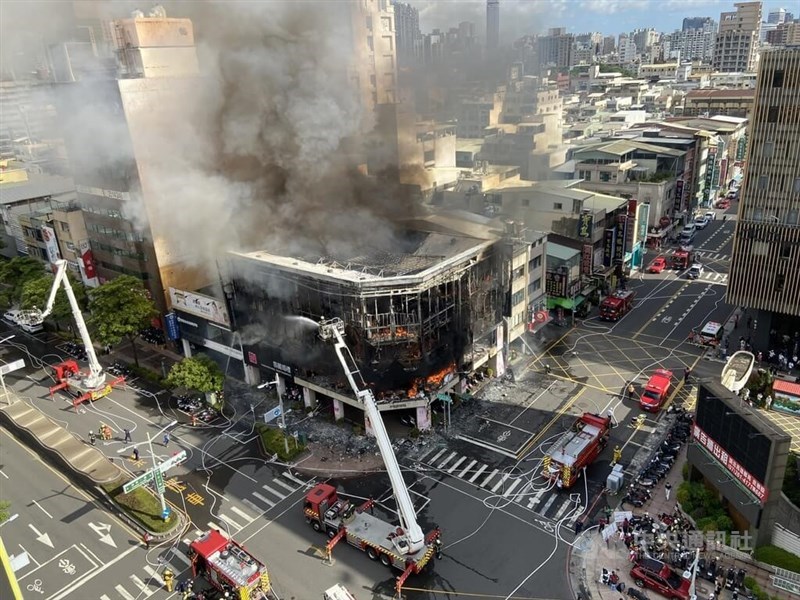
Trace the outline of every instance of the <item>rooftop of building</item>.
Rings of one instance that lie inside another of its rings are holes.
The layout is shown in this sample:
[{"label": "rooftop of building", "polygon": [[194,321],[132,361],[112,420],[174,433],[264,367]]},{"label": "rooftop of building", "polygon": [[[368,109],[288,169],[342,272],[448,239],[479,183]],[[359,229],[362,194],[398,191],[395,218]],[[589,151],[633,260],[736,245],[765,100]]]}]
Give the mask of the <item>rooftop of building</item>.
[{"label": "rooftop of building", "polygon": [[3,182],[2,172],[0,172],[0,204],[5,205],[14,204],[18,202],[51,196],[57,196],[76,191],[72,178],[60,176],[34,173],[27,173],[27,179],[22,181],[12,181],[7,183]]},{"label": "rooftop of building", "polygon": [[726,89],[725,90],[713,89],[691,90],[686,93],[686,100],[719,99],[746,99],[755,97],[755,90],[747,88]]},{"label": "rooftop of building", "polygon": [[364,245],[334,254],[321,254],[317,252],[296,252],[292,255],[281,255],[266,251],[244,252],[231,252],[230,254],[247,260],[270,265],[277,269],[305,274],[317,278],[362,285],[387,283],[393,284],[412,279],[421,280],[466,260],[490,246],[502,236],[502,223],[467,211],[447,210],[410,217],[397,223],[400,230],[396,236],[401,242],[393,244],[391,250]]},{"label": "rooftop of building", "polygon": [[483,139],[477,138],[458,138],[456,142],[456,151],[467,152],[479,152],[483,144]]},{"label": "rooftop of building", "polygon": [[732,133],[741,128],[742,124],[747,122],[747,118],[740,118],[730,117],[735,121],[730,121],[726,119],[719,119],[715,117],[677,117],[668,119],[669,126],[683,126],[686,128],[692,128],[709,132],[713,132],[725,134]]},{"label": "rooftop of building", "polygon": [[[595,212],[604,211],[608,212],[618,208],[627,201],[625,199],[579,188],[583,179],[565,180],[529,181],[524,180],[513,183],[507,186],[501,186],[493,189],[500,189],[510,191],[517,189],[521,190],[526,189],[536,193],[566,200],[581,200],[585,209]],[[537,208],[533,202],[532,208],[542,213],[541,208]],[[563,211],[544,211],[562,213]],[[487,190],[488,194],[494,190]]]},{"label": "rooftop of building", "polygon": [[551,257],[561,261],[567,261],[580,254],[580,251],[574,249],[551,241],[547,244],[547,254],[548,258]]},{"label": "rooftop of building", "polygon": [[618,139],[616,140],[607,140],[587,144],[575,151],[573,156],[577,159],[582,154],[593,152],[600,152],[617,156],[621,156],[637,150],[674,157],[678,157],[684,155],[683,151],[666,148],[662,146],[626,139]]}]

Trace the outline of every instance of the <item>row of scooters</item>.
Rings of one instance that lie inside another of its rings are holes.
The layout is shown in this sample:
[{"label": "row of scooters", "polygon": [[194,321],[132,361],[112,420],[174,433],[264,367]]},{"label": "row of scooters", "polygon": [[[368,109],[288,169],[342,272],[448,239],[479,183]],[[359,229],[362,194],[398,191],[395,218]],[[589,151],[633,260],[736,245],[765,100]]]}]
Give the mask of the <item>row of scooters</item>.
[{"label": "row of scooters", "polygon": [[160,329],[151,326],[143,329],[140,332],[140,337],[146,342],[155,345],[162,346],[166,343],[164,331]]},{"label": "row of scooters", "polygon": [[132,373],[131,368],[126,364],[119,361],[116,361],[105,369],[113,375],[120,377],[130,377]]},{"label": "row of scooters", "polygon": [[74,342],[69,341],[64,343],[59,347],[70,356],[74,358],[82,361],[86,361],[88,357],[86,350],[84,345]]},{"label": "row of scooters", "polygon": [[207,423],[215,419],[218,413],[215,410],[205,405],[202,399],[194,396],[184,395],[183,394],[174,396],[178,409],[196,419],[202,420]]},{"label": "row of scooters", "polygon": [[629,487],[625,496],[621,504],[630,504],[636,507],[642,507],[651,497],[652,490],[671,470],[683,445],[689,437],[691,433],[692,414],[682,409],[677,409],[672,412],[676,415],[676,420],[666,437],[651,458],[647,465],[643,467],[638,476]]}]

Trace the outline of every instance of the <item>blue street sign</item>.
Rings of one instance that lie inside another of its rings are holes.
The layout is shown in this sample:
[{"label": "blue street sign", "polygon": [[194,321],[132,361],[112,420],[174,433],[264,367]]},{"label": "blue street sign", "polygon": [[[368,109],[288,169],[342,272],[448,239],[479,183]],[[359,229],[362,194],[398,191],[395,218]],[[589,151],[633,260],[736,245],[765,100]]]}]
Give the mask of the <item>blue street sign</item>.
[{"label": "blue street sign", "polygon": [[167,338],[174,341],[181,337],[180,333],[180,329],[177,317],[177,315],[173,312],[165,314],[164,319],[166,327]]},{"label": "blue street sign", "polygon": [[272,409],[271,409],[264,414],[264,420],[266,424],[276,419],[281,416],[281,410],[280,406],[278,406]]},{"label": "blue street sign", "polygon": [[166,507],[162,512],[161,516],[162,520],[166,521],[170,515],[171,511],[170,507]]}]

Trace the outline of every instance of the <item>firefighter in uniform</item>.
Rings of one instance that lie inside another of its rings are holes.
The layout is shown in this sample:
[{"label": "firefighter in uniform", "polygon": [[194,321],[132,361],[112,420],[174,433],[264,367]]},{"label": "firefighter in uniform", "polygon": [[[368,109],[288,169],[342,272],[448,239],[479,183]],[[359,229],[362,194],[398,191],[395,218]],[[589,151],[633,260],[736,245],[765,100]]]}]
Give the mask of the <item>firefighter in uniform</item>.
[{"label": "firefighter in uniform", "polygon": [[612,465],[613,465],[617,464],[620,460],[622,455],[622,451],[619,445],[616,445],[613,451],[613,456]]},{"label": "firefighter in uniform", "polygon": [[172,570],[167,567],[163,572],[162,576],[165,584],[166,590],[171,593],[174,587],[174,574]]}]

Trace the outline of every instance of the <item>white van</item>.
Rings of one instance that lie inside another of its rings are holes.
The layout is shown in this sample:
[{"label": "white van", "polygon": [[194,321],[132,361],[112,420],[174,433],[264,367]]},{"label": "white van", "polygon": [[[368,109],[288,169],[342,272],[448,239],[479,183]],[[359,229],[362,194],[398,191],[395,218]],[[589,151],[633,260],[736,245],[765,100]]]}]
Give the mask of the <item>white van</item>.
[{"label": "white van", "polygon": [[691,242],[694,238],[696,233],[696,226],[692,223],[685,225],[680,234],[680,242],[683,244]]}]

